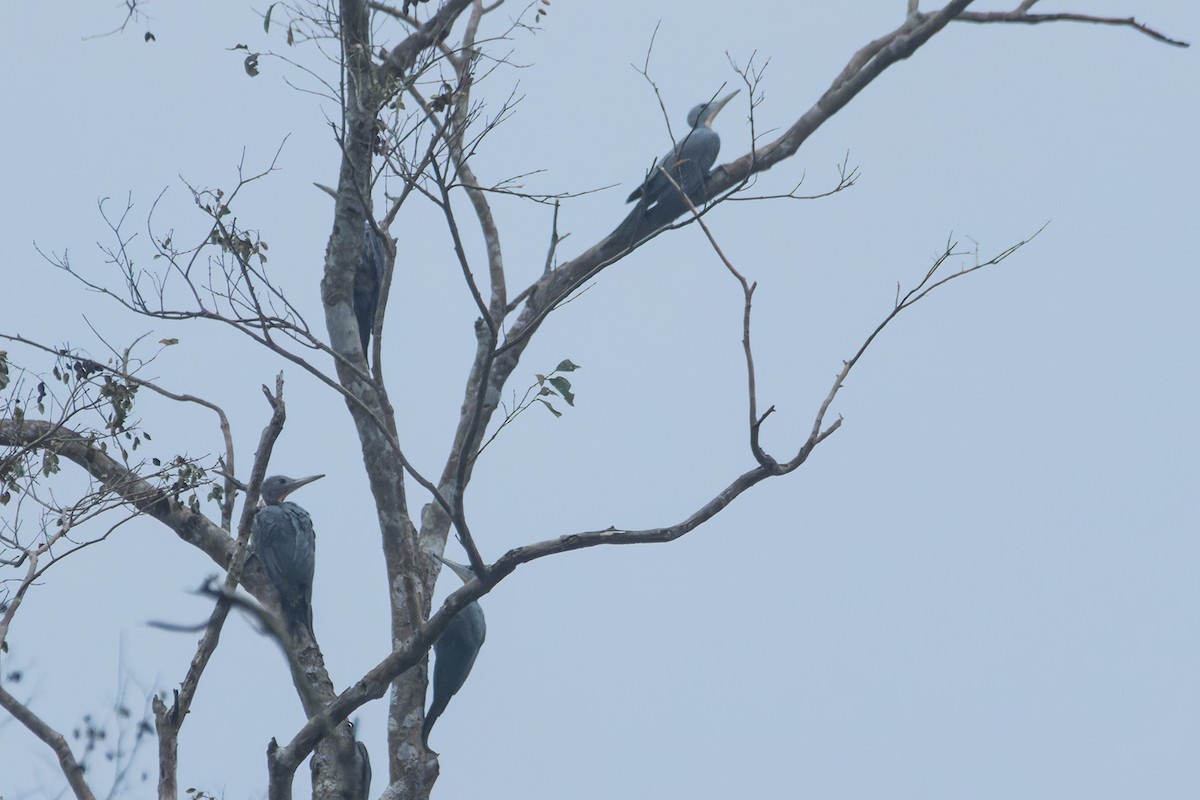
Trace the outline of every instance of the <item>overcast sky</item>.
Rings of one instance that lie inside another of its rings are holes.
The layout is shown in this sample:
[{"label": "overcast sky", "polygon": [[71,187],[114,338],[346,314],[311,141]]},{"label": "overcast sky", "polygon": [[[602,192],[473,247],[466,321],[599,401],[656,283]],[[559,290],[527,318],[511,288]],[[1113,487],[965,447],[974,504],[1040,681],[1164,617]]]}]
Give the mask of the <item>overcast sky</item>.
[{"label": "overcast sky", "polygon": [[[433,731],[443,770],[434,797],[627,798],[1167,798],[1200,796],[1200,591],[1197,270],[1199,73],[1196,55],[1121,28],[1061,24],[1030,27],[954,25],[885,74],[753,188],[756,194],[827,192],[846,153],[862,180],[831,199],[726,203],[706,218],[727,255],[759,287],[753,316],[760,404],[775,406],[763,444],[782,458],[797,449],[841,364],[951,240],[986,257],[1047,228],[1004,265],[956,282],[901,317],[868,352],[831,410],[846,421],[798,473],[759,486],[698,531],[671,545],[588,550],[524,566],[483,600],[489,635],[470,679]],[[120,3],[10,3],[0,62],[6,81],[4,258],[0,331],[104,353],[145,333],[180,339],[148,371],[166,387],[219,402],[230,414],[244,471],[269,413],[258,388],[284,370],[289,417],[271,471],[329,476],[294,497],[312,513],[318,537],[314,625],[339,690],[389,652],[386,581],[365,474],[343,402],[303,373],[216,326],[137,319],[47,264],[34,249],[59,252],[96,280],[115,280],[96,244],[112,244],[96,202],[118,212],[130,197],[134,260],[151,265],[145,221],[158,194],[154,228],[196,238],[203,229],[186,185],[233,188],[239,160],[256,173],[281,149],[277,172],[246,190],[238,217],[269,241],[272,273],[321,331],[318,284],[333,205],[310,182],[335,183],[339,154],[326,121],[338,113],[301,66],[335,81],[334,68],[311,48],[287,48],[280,23],[263,33],[260,6],[154,3],[124,34],[86,39],[120,24]],[[681,520],[753,463],[746,442],[741,292],[695,226],[664,235],[608,271],[578,300],[552,315],[512,378],[513,391],[570,357],[577,402],[559,419],[532,408],[482,456],[466,501],[485,558],[532,541],[598,527],[664,526]],[[784,129],[806,111],[859,47],[902,22],[905,1],[699,5],[681,0],[555,2],[536,33],[519,29],[488,48],[510,60],[475,89],[493,111],[513,92],[521,101],[479,149],[474,168],[484,183],[526,173],[529,191],[574,192],[616,185],[562,205],[560,257],[569,259],[605,235],[625,214],[624,198],[670,141],[653,91],[636,71],[659,24],[650,67],[677,132],[689,107],[740,81],[730,62],[766,64],[756,129]],[[199,622],[210,607],[189,593],[217,568],[160,526],[138,522],[51,570],[16,616],[2,670],[24,673],[6,686],[62,731],[126,698],[138,715],[147,695],[179,684],[197,638],[147,628],[147,619]],[[405,451],[426,473],[438,474],[451,439],[474,343],[474,308],[437,215],[415,208],[392,227],[401,251],[383,348]],[[279,653],[240,619],[230,623],[181,736],[180,785],[232,800],[265,797],[267,741],[289,739],[304,719]],[[9,719],[0,720],[0,797],[59,798],[63,781],[48,749]],[[217,454],[222,446],[212,414],[143,395],[138,406],[156,456]],[[511,294],[541,273],[552,217],[548,207],[497,198]],[[1184,40],[1200,39],[1200,7],[1190,0],[1045,1],[1046,9],[1130,15]],[[384,700],[357,715],[376,768],[374,795],[386,788]],[[717,120],[725,161],[749,149],[746,91]],[[248,78],[237,43],[294,60],[260,58],[260,76]],[[521,4],[495,14],[481,36],[501,34]],[[32,353],[5,344],[14,362],[49,369]],[[398,29],[378,20],[376,43],[394,44]],[[110,780],[101,759],[91,773],[101,794]],[[152,742],[134,772],[154,767]],[[134,774],[129,796],[152,796]]]}]

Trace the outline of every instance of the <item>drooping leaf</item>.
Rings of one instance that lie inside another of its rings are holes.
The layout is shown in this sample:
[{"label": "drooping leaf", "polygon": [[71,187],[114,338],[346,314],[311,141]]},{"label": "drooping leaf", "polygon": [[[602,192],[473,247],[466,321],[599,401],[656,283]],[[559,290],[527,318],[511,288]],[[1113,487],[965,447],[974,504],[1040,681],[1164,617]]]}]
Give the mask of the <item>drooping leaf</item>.
[{"label": "drooping leaf", "polygon": [[549,378],[549,382],[556,388],[569,405],[574,406],[574,395],[571,390],[571,384],[566,378],[559,376]]},{"label": "drooping leaf", "polygon": [[582,367],[574,363],[569,359],[565,359],[558,364],[558,365],[555,369],[556,372],[572,372]]},{"label": "drooping leaf", "polygon": [[537,398],[539,402],[546,406],[550,411],[556,418],[562,416],[561,412],[554,408],[554,406],[547,401],[540,398]]},{"label": "drooping leaf", "polygon": [[269,33],[269,28],[271,20],[271,17],[274,7],[278,3],[272,3],[268,8],[265,15],[263,27],[264,27],[264,32]]}]

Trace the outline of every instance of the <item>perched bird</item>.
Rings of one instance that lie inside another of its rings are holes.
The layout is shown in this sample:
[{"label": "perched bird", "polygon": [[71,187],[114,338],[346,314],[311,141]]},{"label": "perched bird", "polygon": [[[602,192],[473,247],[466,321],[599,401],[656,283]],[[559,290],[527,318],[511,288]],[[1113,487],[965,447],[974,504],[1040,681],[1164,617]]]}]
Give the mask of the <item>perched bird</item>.
[{"label": "perched bird", "polygon": [[356,270],[353,288],[353,306],[360,335],[360,340],[364,359],[370,364],[369,342],[374,326],[375,316],[383,280],[386,258],[386,251],[382,241],[369,220],[365,220],[364,227],[362,257]]},{"label": "perched bird", "polygon": [[315,553],[315,534],[310,515],[298,504],[284,501],[293,491],[324,476],[318,475],[297,479],[276,475],[267,478],[262,485],[258,510],[252,522],[250,547],[279,593],[281,609],[291,633],[301,626],[313,636],[311,603]]},{"label": "perched bird", "polygon": [[370,796],[370,788],[372,776],[372,769],[370,763],[368,750],[365,744],[361,741],[356,741],[356,753],[358,760],[358,785],[355,797],[359,800],[367,800]]},{"label": "perched bird", "polygon": [[[363,245],[361,256],[355,272],[352,303],[360,336],[360,342],[364,358],[369,364],[370,360],[369,342],[374,326],[375,316],[384,275],[386,260],[386,250],[382,240],[369,219],[364,221]],[[336,198],[336,192],[329,187],[316,183],[314,185]]]},{"label": "perched bird", "polygon": [[[435,658],[433,672],[433,696],[431,704],[425,716],[422,735],[422,743],[428,750],[428,738],[433,725],[445,709],[449,701],[463,685],[471,670],[486,634],[486,626],[483,612],[477,601],[472,601],[461,609],[450,622],[433,646]],[[442,558],[438,555],[437,559],[450,568],[466,583],[476,577],[470,568]]]},{"label": "perched bird", "polygon": [[718,113],[739,92],[736,90],[722,98],[697,105],[689,113],[687,119],[689,130],[663,157],[657,160],[641,185],[630,194],[626,202],[639,201],[639,205],[648,206],[666,202],[681,207],[686,206],[679,197],[679,192],[661,171],[668,173],[693,203],[698,205],[708,200],[703,190],[711,168],[715,162],[720,149],[720,138],[711,126]]}]

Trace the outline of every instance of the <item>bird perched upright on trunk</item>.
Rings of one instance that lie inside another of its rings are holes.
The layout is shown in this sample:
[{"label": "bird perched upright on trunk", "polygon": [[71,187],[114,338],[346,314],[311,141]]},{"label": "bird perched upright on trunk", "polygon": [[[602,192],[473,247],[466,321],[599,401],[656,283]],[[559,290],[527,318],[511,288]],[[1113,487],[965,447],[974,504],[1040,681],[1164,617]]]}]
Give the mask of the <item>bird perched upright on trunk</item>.
[{"label": "bird perched upright on trunk", "polygon": [[360,335],[360,341],[365,361],[370,365],[371,359],[369,344],[374,328],[374,323],[385,270],[386,250],[380,237],[376,232],[370,220],[365,220],[364,225],[362,256],[355,273],[353,288],[353,306]]},{"label": "bird perched upright on trunk", "polygon": [[[371,357],[369,347],[386,266],[387,255],[385,246],[370,219],[364,220],[363,244],[360,260],[356,266],[353,288],[352,302],[360,337],[360,343],[365,361],[370,365]],[[337,195],[332,188],[319,184],[313,184],[336,199]]]},{"label": "bird perched upright on trunk", "polygon": [[[482,610],[477,601],[471,601],[455,615],[434,644],[433,692],[432,701],[424,720],[422,736],[422,743],[428,750],[428,738],[433,725],[445,709],[450,700],[462,686],[469,675],[486,634],[486,625]],[[469,567],[436,556],[438,560],[450,568],[466,583],[476,576]]]},{"label": "bird perched upright on trunk", "polygon": [[251,525],[251,549],[279,593],[281,609],[290,633],[294,634],[300,626],[313,636],[311,602],[315,560],[315,534],[310,515],[301,506],[285,500],[293,491],[324,476],[319,474],[298,480],[275,474],[262,483],[259,506]]},{"label": "bird perched upright on trunk", "polygon": [[[687,119],[689,129],[664,156],[656,161],[640,186],[631,193],[626,202],[638,201],[645,206],[667,203],[682,210],[686,205],[679,196],[680,189],[697,206],[708,201],[703,189],[720,150],[720,137],[711,127],[716,116],[739,91],[735,91],[725,96],[697,105],[689,113]],[[679,189],[673,186],[663,171],[678,184]]]}]

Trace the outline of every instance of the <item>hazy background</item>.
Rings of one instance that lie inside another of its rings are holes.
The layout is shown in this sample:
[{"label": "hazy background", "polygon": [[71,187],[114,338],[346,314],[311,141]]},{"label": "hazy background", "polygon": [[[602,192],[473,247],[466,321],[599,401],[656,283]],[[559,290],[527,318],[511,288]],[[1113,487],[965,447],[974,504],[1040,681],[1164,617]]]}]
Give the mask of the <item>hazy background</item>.
[{"label": "hazy background", "polygon": [[[431,736],[443,759],[435,797],[630,798],[1167,798],[1200,796],[1200,691],[1197,372],[1198,59],[1127,29],[1065,24],[1032,27],[956,25],[877,81],[753,189],[756,194],[827,191],[845,154],[863,173],[855,188],[827,200],[727,203],[706,217],[730,259],[759,286],[753,319],[761,405],[776,405],[763,444],[782,458],[795,452],[840,366],[951,238],[987,257],[1051,224],[1006,264],[955,283],[901,317],[861,362],[832,410],[846,421],[798,473],[759,486],[700,530],[669,546],[594,549],[525,566],[484,599],[489,635],[472,675]],[[0,331],[106,353],[93,328],[118,349],[142,333],[180,338],[147,372],[172,390],[203,395],[230,412],[244,473],[269,412],[258,388],[284,370],[289,417],[271,471],[329,476],[298,494],[319,533],[314,622],[337,687],[347,686],[389,652],[385,573],[357,442],[341,400],[301,372],[212,324],[167,324],[133,317],[44,262],[34,249],[67,251],[81,272],[111,281],[95,242],[112,243],[95,204],[119,211],[130,196],[134,260],[150,265],[144,219],[163,188],[154,227],[190,244],[204,230],[185,184],[232,189],[239,160],[256,173],[283,144],[276,174],[244,191],[238,222],[262,230],[273,274],[321,331],[318,284],[333,206],[310,182],[334,183],[339,157],[314,80],[295,66],[262,56],[259,78],[247,78],[235,44],[279,52],[334,81],[337,73],[310,48],[287,48],[279,8],[269,36],[261,28],[265,2],[155,3],[123,35],[83,40],[120,24],[121,3],[10,3],[0,61],[6,79]],[[531,541],[602,526],[639,527],[676,523],[753,463],[746,444],[740,290],[695,227],[662,236],[601,276],[592,289],[549,319],[512,379],[516,392],[568,356],[578,403],[559,419],[532,408],[483,455],[466,501],[486,558]],[[474,163],[482,182],[530,172],[528,191],[560,192],[619,186],[563,204],[560,257],[569,259],[608,232],[625,214],[623,199],[669,141],[654,93],[636,71],[661,20],[650,65],[677,131],[688,108],[739,80],[728,62],[767,61],[757,129],[784,129],[811,105],[859,47],[903,21],[904,0],[733,4],[556,1],[536,34],[520,29],[488,49],[511,60],[475,89],[493,111],[515,90],[516,114],[487,138]],[[24,672],[9,688],[61,731],[107,715],[120,696],[139,714],[147,694],[179,684],[197,638],[146,628],[147,619],[200,622],[210,605],[190,594],[216,567],[159,525],[139,522],[50,571],[16,616],[2,670]],[[407,454],[429,475],[439,472],[458,416],[476,317],[439,216],[414,204],[392,229],[401,251],[384,340],[385,366]],[[291,737],[304,718],[276,647],[232,620],[181,735],[180,784],[226,798],[264,798],[266,742]],[[63,781],[49,750],[11,719],[0,720],[0,794],[7,800],[61,797]],[[138,409],[159,457],[220,452],[213,415],[142,394]],[[511,295],[541,273],[550,227],[550,208],[497,199]],[[1062,3],[1043,9],[1131,15],[1179,39],[1200,39],[1200,7],[1188,0]],[[384,700],[357,715],[375,765],[374,796],[386,787]],[[745,91],[718,119],[725,162],[749,149]],[[147,742],[128,794],[153,796],[154,742]],[[495,12],[480,37],[501,33],[521,4]],[[14,362],[48,368],[48,361],[6,344]],[[376,43],[394,45],[400,29],[378,19]],[[98,793],[110,784],[102,757],[90,770]]]}]

